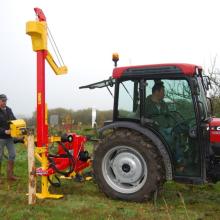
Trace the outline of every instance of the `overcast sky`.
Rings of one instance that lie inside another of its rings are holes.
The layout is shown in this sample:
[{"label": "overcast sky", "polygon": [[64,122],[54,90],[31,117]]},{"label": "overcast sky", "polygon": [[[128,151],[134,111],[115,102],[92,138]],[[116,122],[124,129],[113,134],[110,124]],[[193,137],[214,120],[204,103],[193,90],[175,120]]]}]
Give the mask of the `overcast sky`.
[{"label": "overcast sky", "polygon": [[[78,87],[108,78],[112,74],[113,64],[111,57],[113,52],[118,52],[120,56],[119,66],[174,62],[192,63],[202,66],[206,69],[210,67],[210,60],[220,53],[220,9],[218,0],[124,0],[24,0],[1,0],[0,12],[1,16],[0,54],[1,64],[0,93],[4,93],[9,97],[8,106],[12,107],[15,114],[22,114],[30,117],[36,108],[36,53],[32,51],[31,38],[25,34],[26,21],[35,20],[34,6],[43,10],[47,18],[48,25],[52,33],[63,59],[69,70],[68,75],[56,76],[47,64],[46,70],[46,93],[48,108],[62,107],[75,110],[91,107],[95,107],[103,110],[112,108],[113,100],[106,89],[98,90],[79,90]],[[54,56],[53,51],[49,48]]]}]

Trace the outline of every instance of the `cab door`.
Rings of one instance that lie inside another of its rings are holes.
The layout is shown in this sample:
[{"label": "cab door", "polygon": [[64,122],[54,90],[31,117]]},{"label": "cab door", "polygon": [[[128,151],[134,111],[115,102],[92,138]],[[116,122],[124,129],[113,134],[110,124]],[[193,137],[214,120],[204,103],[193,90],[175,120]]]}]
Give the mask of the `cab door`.
[{"label": "cab door", "polygon": [[[175,178],[178,179],[184,178],[189,179],[199,179],[203,176],[201,166],[201,149],[198,132],[199,128],[197,126],[197,108],[195,104],[194,96],[191,92],[190,84],[186,78],[179,78],[177,79],[160,79],[159,81],[163,84],[165,93],[163,98],[160,102],[167,107],[168,111],[158,111],[155,113],[149,114],[150,109],[155,109],[152,107],[154,104],[154,95],[152,91],[158,80],[152,79],[146,79],[145,84],[145,92],[143,113],[147,119],[152,120],[151,127],[160,133],[164,142],[169,149],[172,158]],[[149,98],[152,98],[152,102],[149,102]],[[161,108],[158,104],[157,108]]]}]

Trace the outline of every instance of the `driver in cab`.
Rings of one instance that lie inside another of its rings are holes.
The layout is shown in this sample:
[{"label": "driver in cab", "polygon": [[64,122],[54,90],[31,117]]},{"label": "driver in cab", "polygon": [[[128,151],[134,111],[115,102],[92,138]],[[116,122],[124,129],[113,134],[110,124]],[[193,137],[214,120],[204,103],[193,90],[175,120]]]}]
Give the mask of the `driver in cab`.
[{"label": "driver in cab", "polygon": [[145,117],[153,120],[154,125],[156,125],[156,129],[158,129],[168,143],[172,146],[175,153],[175,158],[179,167],[180,167],[180,171],[182,172],[184,168],[182,165],[184,156],[183,155],[183,150],[181,146],[180,145],[180,139],[181,135],[179,136],[171,134],[175,123],[172,121],[171,112],[169,112],[168,106],[163,99],[164,99],[165,93],[163,82],[159,81],[157,81],[152,88],[152,95],[150,95],[146,98],[145,107]]},{"label": "driver in cab", "polygon": [[145,103],[145,117],[151,119],[153,119],[155,124],[161,127],[165,128],[170,127],[169,122],[169,118],[167,117],[169,114],[168,106],[167,105],[164,101],[165,91],[164,87],[163,82],[159,81],[157,83],[156,81],[154,85],[152,88],[152,95],[150,95],[146,98]]}]

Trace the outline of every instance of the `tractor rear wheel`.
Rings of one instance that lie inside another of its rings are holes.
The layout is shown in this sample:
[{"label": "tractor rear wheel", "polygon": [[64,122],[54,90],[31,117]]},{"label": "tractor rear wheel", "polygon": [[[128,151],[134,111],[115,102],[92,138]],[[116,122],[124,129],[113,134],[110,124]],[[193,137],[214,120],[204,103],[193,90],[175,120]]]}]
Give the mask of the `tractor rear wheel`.
[{"label": "tractor rear wheel", "polygon": [[151,141],[144,136],[134,131],[126,129],[118,129],[103,139],[96,148],[94,152],[94,159],[93,164],[95,179],[101,191],[105,193],[108,196],[114,199],[119,199],[138,202],[150,199],[155,191],[165,182],[165,171],[162,159],[158,151]]}]

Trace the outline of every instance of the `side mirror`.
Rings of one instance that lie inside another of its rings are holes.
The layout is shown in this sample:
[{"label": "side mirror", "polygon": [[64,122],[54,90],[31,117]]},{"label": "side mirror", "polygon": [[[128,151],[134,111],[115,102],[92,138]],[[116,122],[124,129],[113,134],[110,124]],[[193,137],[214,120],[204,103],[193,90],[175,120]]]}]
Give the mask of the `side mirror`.
[{"label": "side mirror", "polygon": [[200,101],[198,101],[198,105],[199,113],[201,117],[201,119],[202,121],[206,119],[205,110],[204,103]]},{"label": "side mirror", "polygon": [[207,91],[211,88],[211,81],[209,77],[210,76],[203,76],[203,82],[204,86]]},{"label": "side mirror", "polygon": [[199,95],[200,93],[199,86],[197,81],[194,77],[192,80],[192,93],[195,95]]},{"label": "side mirror", "polygon": [[213,113],[213,106],[212,99],[208,97],[206,97],[207,99],[208,111],[209,115],[211,115],[212,117]]}]

